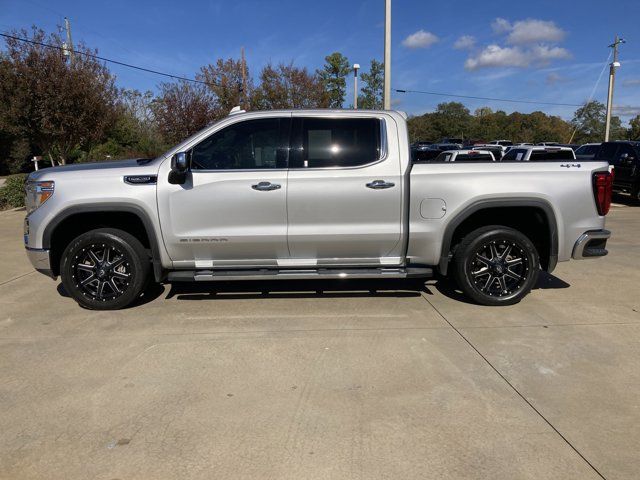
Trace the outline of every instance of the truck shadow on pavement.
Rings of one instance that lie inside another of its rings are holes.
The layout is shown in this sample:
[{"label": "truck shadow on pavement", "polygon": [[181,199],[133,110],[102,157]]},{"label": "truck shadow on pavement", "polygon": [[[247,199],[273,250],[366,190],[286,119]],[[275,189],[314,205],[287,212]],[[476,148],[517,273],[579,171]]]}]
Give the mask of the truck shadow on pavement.
[{"label": "truck shadow on pavement", "polygon": [[[434,295],[434,289],[443,295],[454,300],[470,304],[475,304],[464,295],[450,279],[441,278],[426,281],[419,279],[345,280],[266,281],[258,281],[215,283],[197,283],[151,284],[144,293],[130,308],[143,305],[159,298],[166,292],[166,300],[174,298],[180,301],[201,301],[205,300],[216,301],[226,300],[290,298],[321,298],[418,297],[424,294],[428,296]],[[545,272],[541,272],[535,289],[561,289],[571,286],[559,278]],[[69,297],[61,282],[57,288],[59,294],[64,297]]]},{"label": "truck shadow on pavement", "polygon": [[291,281],[251,281],[220,283],[173,283],[166,298],[175,298],[179,300],[227,300],[269,298],[337,298],[360,297],[413,297],[420,296],[425,287],[423,281],[396,279],[384,280],[313,280]]},{"label": "truck shadow on pavement", "polygon": [[[460,291],[452,280],[446,279],[439,279],[433,286],[443,295],[460,302],[476,305],[475,303],[467,297]],[[537,283],[533,288],[533,290],[542,289],[560,289],[569,288],[570,284],[555,276],[546,272],[541,271],[539,275]],[[433,293],[427,292],[429,294]]]}]

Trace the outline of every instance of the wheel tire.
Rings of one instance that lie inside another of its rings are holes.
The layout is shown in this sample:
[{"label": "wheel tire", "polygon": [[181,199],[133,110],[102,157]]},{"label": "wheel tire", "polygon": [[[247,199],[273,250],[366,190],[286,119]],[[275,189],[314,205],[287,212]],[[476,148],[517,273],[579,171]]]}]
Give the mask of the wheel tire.
[{"label": "wheel tire", "polygon": [[102,228],[89,231],[72,240],[63,253],[60,266],[61,278],[65,289],[76,301],[82,307],[95,310],[113,310],[125,308],[130,305],[139,297],[147,283],[150,267],[149,256],[140,241],[125,231],[108,228]]},{"label": "wheel tire", "polygon": [[453,261],[453,274],[460,288],[469,298],[482,305],[494,306],[511,305],[517,303],[526,296],[537,282],[540,266],[538,252],[530,239],[517,230],[503,226],[496,225],[479,228],[466,235],[456,249]]}]

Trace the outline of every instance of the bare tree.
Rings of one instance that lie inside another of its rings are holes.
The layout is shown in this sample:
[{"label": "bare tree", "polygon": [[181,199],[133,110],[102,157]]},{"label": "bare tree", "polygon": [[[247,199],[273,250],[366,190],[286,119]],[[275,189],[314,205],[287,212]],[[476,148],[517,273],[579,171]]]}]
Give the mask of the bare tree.
[{"label": "bare tree", "polygon": [[153,105],[154,113],[158,128],[166,142],[175,143],[181,141],[205,127],[216,119],[216,103],[213,96],[206,86],[185,81],[174,83],[163,83],[159,85],[160,93]]}]

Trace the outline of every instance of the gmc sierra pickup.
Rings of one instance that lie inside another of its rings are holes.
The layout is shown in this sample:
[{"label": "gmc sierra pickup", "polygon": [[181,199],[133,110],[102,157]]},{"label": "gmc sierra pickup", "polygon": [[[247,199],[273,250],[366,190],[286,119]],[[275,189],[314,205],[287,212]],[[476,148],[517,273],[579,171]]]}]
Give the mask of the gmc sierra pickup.
[{"label": "gmc sierra pickup", "polygon": [[150,280],[157,282],[307,279],[391,278],[453,276],[461,290],[480,305],[507,305],[520,301],[535,284],[540,269],[551,272],[559,261],[603,256],[610,233],[603,228],[611,197],[612,177],[607,162],[592,161],[412,163],[405,114],[393,111],[307,111],[236,112],[193,136],[156,159],[79,164],[40,170],[28,176],[24,240],[28,256],[36,269],[54,278],[60,275],[65,289],[81,306],[92,309],[119,309],[134,303]]}]

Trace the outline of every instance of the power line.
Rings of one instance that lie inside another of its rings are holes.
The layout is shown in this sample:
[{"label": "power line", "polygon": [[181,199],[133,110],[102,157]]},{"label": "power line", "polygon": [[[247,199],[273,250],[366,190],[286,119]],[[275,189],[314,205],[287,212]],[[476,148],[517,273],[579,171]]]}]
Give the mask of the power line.
[{"label": "power line", "polygon": [[411,93],[424,94],[438,96],[462,98],[471,99],[506,102],[513,103],[533,104],[540,105],[566,106],[577,107],[583,106],[583,104],[557,103],[553,102],[547,102],[528,100],[521,100],[487,97],[464,95],[436,92],[402,89],[395,89],[394,91],[398,93]]},{"label": "power line", "polygon": [[[130,64],[107,58],[85,52],[74,50],[74,54],[81,55],[103,61],[138,70],[171,78],[209,86],[217,86],[217,85],[207,82],[176,75],[166,73]],[[44,43],[31,40],[0,32],[0,36],[11,39],[31,44],[62,51],[65,51],[64,47]]]}]

